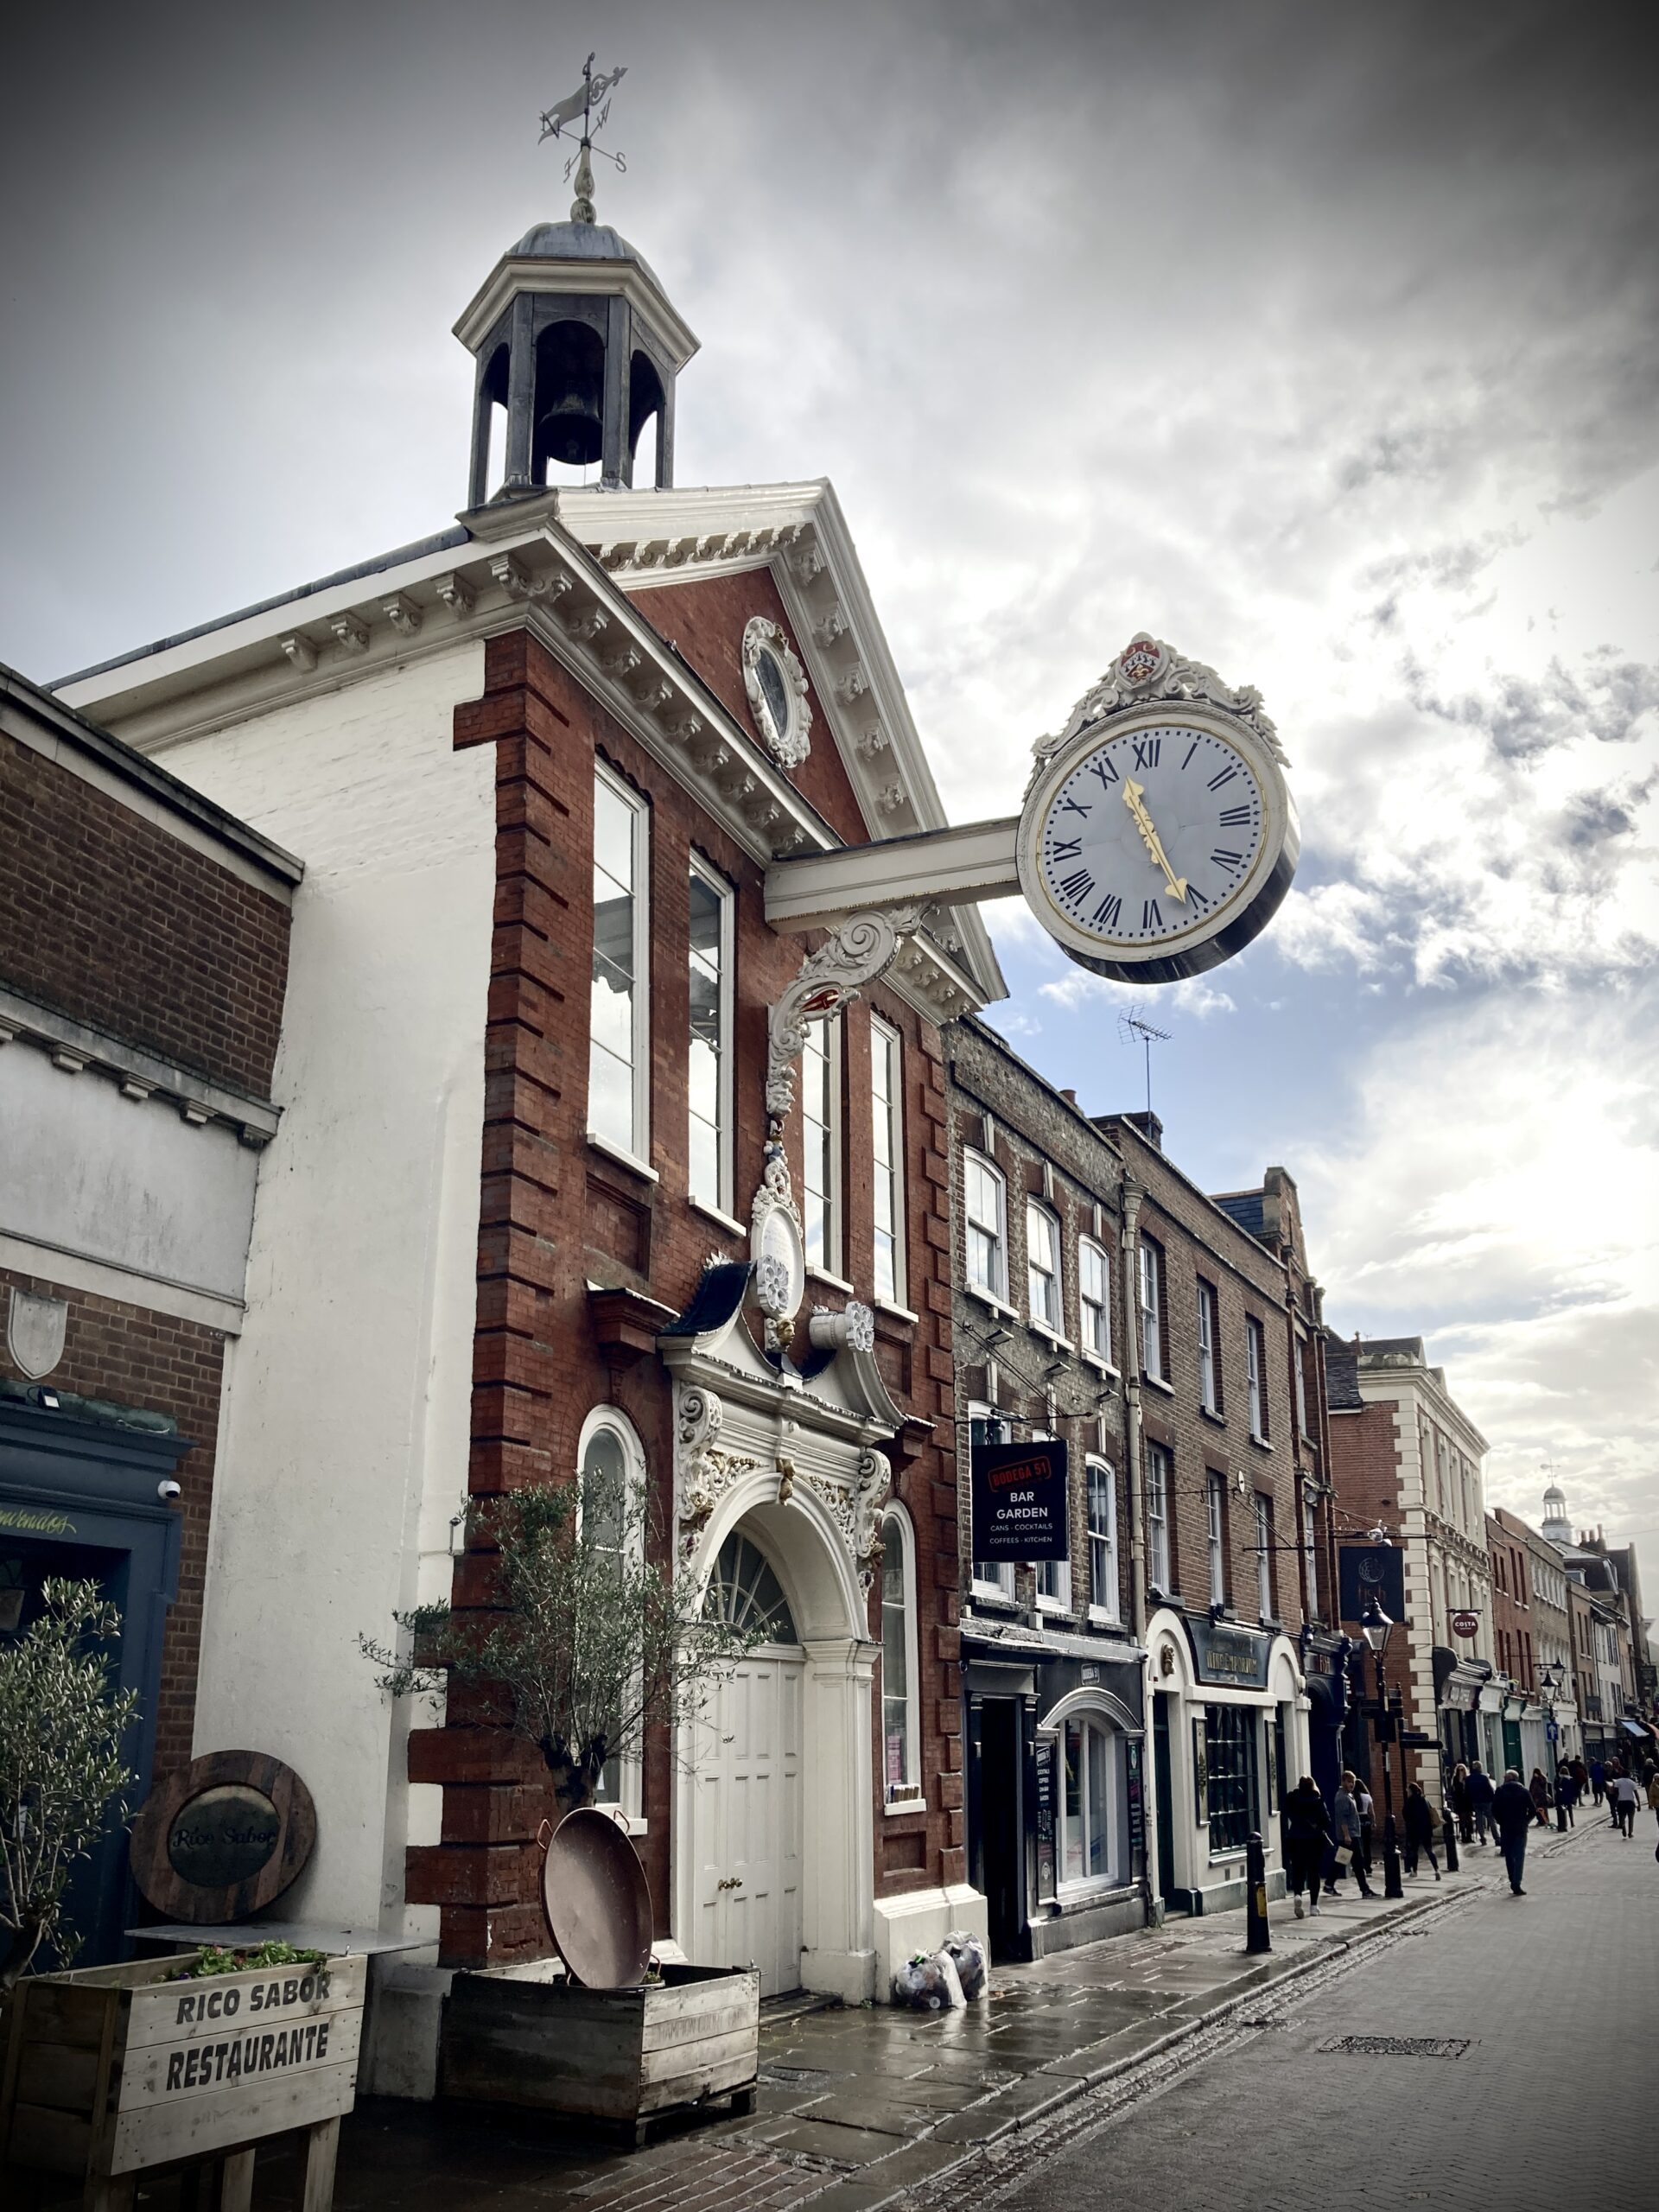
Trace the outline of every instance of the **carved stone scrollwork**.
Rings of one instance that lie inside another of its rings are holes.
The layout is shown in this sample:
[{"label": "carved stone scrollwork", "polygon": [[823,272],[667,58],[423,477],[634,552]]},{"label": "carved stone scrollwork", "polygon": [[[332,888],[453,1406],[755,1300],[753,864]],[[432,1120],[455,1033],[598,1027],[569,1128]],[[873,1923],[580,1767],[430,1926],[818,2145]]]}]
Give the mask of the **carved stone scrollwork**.
[{"label": "carved stone scrollwork", "polygon": [[440,600],[458,620],[471,612],[475,601],[475,592],[471,582],[461,572],[454,572],[434,579],[434,588]]},{"label": "carved stone scrollwork", "polygon": [[856,995],[859,988],[878,978],[893,961],[900,939],[919,927],[919,912],[912,907],[887,913],[868,912],[853,915],[805,960],[798,976],[785,990],[771,1011],[766,1107],[772,1122],[779,1129],[791,1110],[794,1096],[794,1065],[804,1046],[808,1023],[836,1014]]},{"label": "carved stone scrollwork", "polygon": [[1164,642],[1139,632],[1103,676],[1078,702],[1060,734],[1035,741],[1033,781],[1055,754],[1080,732],[1112,715],[1158,701],[1206,702],[1237,718],[1255,732],[1280,766],[1288,765],[1273,721],[1262,710],[1262,695],[1255,686],[1230,687],[1211,667],[1182,657]]},{"label": "carved stone scrollwork", "polygon": [[892,1468],[887,1457],[880,1452],[871,1448],[860,1454],[853,1504],[853,1553],[859,1569],[861,1586],[868,1592],[880,1562],[882,1548],[880,1516],[892,1491]]},{"label": "carved stone scrollwork", "polygon": [[[811,717],[806,675],[781,626],[768,618],[756,615],[746,626],[741,647],[744,681],[754,722],[773,759],[785,769],[796,768],[810,756]],[[768,696],[763,662],[771,662],[774,685],[781,685],[781,696]]]},{"label": "carved stone scrollwork", "polygon": [[753,1459],[721,1451],[718,1442],[724,1420],[724,1405],[715,1393],[694,1385],[678,1389],[676,1440],[677,1513],[681,1554],[689,1559],[720,1499],[737,1478],[757,1464]]}]

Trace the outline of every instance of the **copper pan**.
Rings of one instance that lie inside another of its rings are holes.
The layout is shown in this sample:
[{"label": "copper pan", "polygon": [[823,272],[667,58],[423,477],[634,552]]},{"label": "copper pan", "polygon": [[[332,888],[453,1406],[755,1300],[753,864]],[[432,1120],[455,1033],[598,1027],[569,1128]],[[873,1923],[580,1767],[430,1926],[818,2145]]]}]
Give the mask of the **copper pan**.
[{"label": "copper pan", "polygon": [[588,1807],[569,1813],[547,1840],[541,1883],[543,1912],[555,1945],[573,1982],[594,1989],[632,1987],[643,1983],[650,1965],[653,1929],[649,1890],[641,1863],[628,1836],[607,1813]]}]

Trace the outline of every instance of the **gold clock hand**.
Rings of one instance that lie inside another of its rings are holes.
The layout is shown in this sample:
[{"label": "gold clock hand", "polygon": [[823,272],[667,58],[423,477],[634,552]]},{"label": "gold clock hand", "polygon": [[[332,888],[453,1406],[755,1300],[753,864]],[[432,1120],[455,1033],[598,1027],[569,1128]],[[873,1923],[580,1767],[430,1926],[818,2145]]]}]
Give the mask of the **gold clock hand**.
[{"label": "gold clock hand", "polygon": [[1123,797],[1151,856],[1166,875],[1167,893],[1179,903],[1185,903],[1187,880],[1177,878],[1163,849],[1160,836],[1144,802],[1144,787],[1129,779],[1125,785]]}]

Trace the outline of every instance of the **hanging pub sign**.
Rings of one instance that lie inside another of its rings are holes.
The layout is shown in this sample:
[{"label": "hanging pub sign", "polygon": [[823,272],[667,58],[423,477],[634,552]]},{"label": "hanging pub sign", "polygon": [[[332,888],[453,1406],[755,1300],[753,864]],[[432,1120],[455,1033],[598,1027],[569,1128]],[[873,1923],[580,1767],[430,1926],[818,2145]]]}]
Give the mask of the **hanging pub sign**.
[{"label": "hanging pub sign", "polygon": [[1406,1621],[1403,1550],[1389,1544],[1344,1542],[1339,1548],[1339,1599],[1342,1620],[1358,1624],[1372,1599],[1394,1623]]},{"label": "hanging pub sign", "polygon": [[971,1448],[972,1516],[972,1557],[990,1563],[1056,1560],[1069,1557],[1067,1498],[1067,1446],[1061,1440],[1045,1440],[1020,1444],[974,1444]]}]

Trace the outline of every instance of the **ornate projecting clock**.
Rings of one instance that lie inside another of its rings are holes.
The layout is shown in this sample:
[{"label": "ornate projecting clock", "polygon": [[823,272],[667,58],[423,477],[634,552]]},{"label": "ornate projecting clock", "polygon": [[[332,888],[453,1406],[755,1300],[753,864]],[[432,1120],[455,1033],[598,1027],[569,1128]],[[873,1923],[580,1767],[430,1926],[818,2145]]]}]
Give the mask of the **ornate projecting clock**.
[{"label": "ornate projecting clock", "polygon": [[1173,982],[1217,966],[1244,948],[1266,925],[1287,893],[1300,851],[1300,833],[1276,733],[1253,688],[1228,688],[1211,668],[1182,658],[1160,641],[1139,633],[1074,711],[1060,737],[1040,740],[1018,829],[1017,862],[1021,891],[1034,914],[1074,961],[1114,980],[1147,983]]}]

